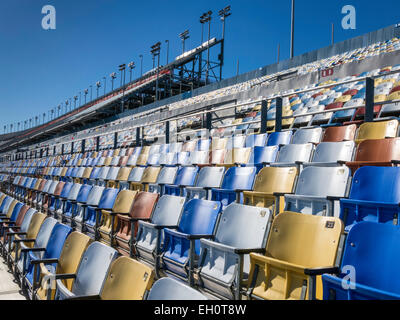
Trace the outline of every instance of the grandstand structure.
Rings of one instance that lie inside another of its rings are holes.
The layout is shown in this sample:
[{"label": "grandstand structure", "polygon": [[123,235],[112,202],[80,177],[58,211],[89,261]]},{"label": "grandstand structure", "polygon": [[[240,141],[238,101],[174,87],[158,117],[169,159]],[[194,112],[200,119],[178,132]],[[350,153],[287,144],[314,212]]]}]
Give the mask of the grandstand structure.
[{"label": "grandstand structure", "polygon": [[[315,299],[400,299],[400,283],[396,280],[400,261],[397,257],[400,246],[399,214],[400,192],[400,140],[399,133],[400,95],[400,27],[390,27],[233,78],[221,81],[118,114],[84,129],[49,138],[49,129],[38,127],[18,138],[8,135],[2,147],[0,210],[0,250],[6,264],[29,299],[147,299],[151,300],[216,299],[238,300]],[[92,112],[95,105],[65,118],[59,128],[81,121]],[[350,265],[357,275],[347,286],[341,285]]]}]

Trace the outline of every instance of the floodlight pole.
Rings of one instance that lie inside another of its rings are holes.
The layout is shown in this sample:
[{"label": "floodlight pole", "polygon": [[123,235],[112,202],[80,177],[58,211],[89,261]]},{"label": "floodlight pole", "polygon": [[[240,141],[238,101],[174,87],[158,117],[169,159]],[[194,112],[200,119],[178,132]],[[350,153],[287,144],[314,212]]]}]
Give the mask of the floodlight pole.
[{"label": "floodlight pole", "polygon": [[294,13],[295,5],[295,0],[292,0],[291,9],[291,39],[290,54],[290,58],[293,58],[294,56],[294,29],[295,17]]}]

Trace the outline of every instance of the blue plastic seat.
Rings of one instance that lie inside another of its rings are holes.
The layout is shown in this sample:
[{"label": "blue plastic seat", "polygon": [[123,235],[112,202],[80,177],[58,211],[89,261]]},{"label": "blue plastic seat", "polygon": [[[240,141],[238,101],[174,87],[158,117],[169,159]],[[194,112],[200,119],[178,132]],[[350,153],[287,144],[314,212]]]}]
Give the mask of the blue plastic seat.
[{"label": "blue plastic seat", "polygon": [[195,265],[195,257],[200,255],[200,238],[212,238],[218,217],[221,210],[221,204],[216,201],[212,201],[196,199],[191,199],[185,206],[177,229],[164,229],[165,240],[164,244],[162,257],[163,267],[168,274],[172,274],[183,279],[189,279],[190,284],[193,280],[193,273]]},{"label": "blue plastic seat", "polygon": [[257,170],[256,167],[230,167],[225,173],[222,183],[221,188],[213,188],[211,191],[211,200],[216,201],[220,201],[222,205],[223,209],[231,203],[234,202],[243,203],[243,198],[242,191],[252,190],[253,185]]},{"label": "blue plastic seat", "polygon": [[259,147],[264,147],[266,144],[268,138],[268,134],[251,134],[251,135],[246,136],[245,147],[252,147],[250,148]]},{"label": "blue plastic seat", "polygon": [[[63,201],[62,208],[58,211],[57,212],[57,216],[59,216],[62,223],[67,222],[69,222],[66,224],[70,224],[71,220],[71,218],[75,215],[76,205],[76,201],[79,194],[83,186],[80,184],[73,184],[68,194],[67,198],[62,198],[62,203]],[[86,185],[88,189],[92,187]]]},{"label": "blue plastic seat", "polygon": [[[398,271],[400,268],[400,228],[394,225],[363,221],[358,223],[352,227],[347,237],[340,268],[337,273],[325,274],[322,276],[323,288],[323,296],[324,300],[396,300],[400,299],[400,281],[398,275]],[[350,277],[353,273],[354,278]]]},{"label": "blue plastic seat", "polygon": [[106,188],[103,192],[97,207],[92,206],[88,206],[86,209],[83,223],[84,225],[84,232],[90,234],[88,235],[97,240],[98,236],[97,233],[97,229],[101,220],[101,210],[111,210],[113,206],[119,191],[118,189],[110,188]]},{"label": "blue plastic seat", "polygon": [[173,185],[166,185],[165,188],[165,194],[179,196],[186,196],[186,194],[185,187],[189,186],[193,186],[196,180],[197,175],[199,168],[197,167],[191,167],[185,166],[179,168]]},{"label": "blue plastic seat", "polygon": [[47,211],[57,219],[57,211],[61,209],[62,209],[62,201],[63,199],[67,199],[70,191],[74,183],[68,182],[66,183],[65,183],[59,196],[53,196],[52,195],[50,204]]},{"label": "blue plastic seat", "polygon": [[277,145],[277,146],[289,144],[291,140],[293,134],[292,131],[285,131],[281,132],[274,132],[269,135],[267,143],[267,146],[273,146]]},{"label": "blue plastic seat", "polygon": [[279,149],[279,146],[275,146],[263,147],[257,146],[252,149],[252,151],[247,166],[255,166],[257,169],[257,173],[263,168],[264,164],[268,163],[272,163],[276,161]]},{"label": "blue plastic seat", "polygon": [[340,200],[340,217],[344,222],[346,231],[348,231],[357,223],[361,221],[371,221],[379,223],[399,224],[400,202],[400,167],[370,167],[366,166],[358,169],[355,173],[352,182],[349,198]]}]

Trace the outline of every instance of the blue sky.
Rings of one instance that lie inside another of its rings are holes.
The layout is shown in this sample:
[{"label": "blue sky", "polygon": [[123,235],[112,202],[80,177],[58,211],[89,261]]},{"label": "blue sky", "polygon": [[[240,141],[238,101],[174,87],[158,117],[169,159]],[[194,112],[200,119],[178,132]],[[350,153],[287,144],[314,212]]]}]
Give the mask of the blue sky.
[{"label": "blue sky", "polygon": [[[240,61],[240,74],[276,62],[278,42],[281,47],[281,60],[289,58],[290,16],[291,0],[274,1],[258,0],[204,0],[200,1],[188,0],[151,1],[115,0],[1,0],[0,5],[0,61],[1,65],[0,90],[0,132],[3,133],[3,125],[23,120],[48,111],[62,102],[117,70],[119,64],[134,61],[139,66],[139,55],[144,54],[143,71],[151,69],[150,46],[158,41],[162,42],[162,63],[166,56],[165,40],[170,39],[170,58],[180,54],[181,44],[178,34],[186,29],[190,30],[190,37],[185,44],[187,49],[197,46],[200,42],[201,34],[200,15],[209,10],[213,10],[212,36],[221,36],[221,24],[216,15],[217,11],[230,3],[233,13],[227,20],[226,47],[224,78],[236,75],[236,60]],[[330,44],[331,22],[335,23],[335,41],[340,41],[400,22],[400,0],[380,0],[378,6],[376,1],[356,0],[318,1],[296,0],[296,13],[295,56]],[[357,13],[357,30],[345,30],[341,29],[342,7],[349,4],[355,6]],[[56,30],[43,30],[41,26],[42,15],[41,10],[44,5],[53,5],[56,10]],[[110,88],[109,77],[106,87]]]}]

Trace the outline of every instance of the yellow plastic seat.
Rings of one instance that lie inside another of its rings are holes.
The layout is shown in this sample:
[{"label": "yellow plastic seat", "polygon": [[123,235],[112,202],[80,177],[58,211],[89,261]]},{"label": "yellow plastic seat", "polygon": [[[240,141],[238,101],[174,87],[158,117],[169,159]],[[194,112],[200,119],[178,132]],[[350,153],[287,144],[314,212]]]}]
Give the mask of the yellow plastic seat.
[{"label": "yellow plastic seat", "polygon": [[388,96],[387,96],[386,100],[389,101],[400,100],[400,91],[397,91],[392,93]]},{"label": "yellow plastic seat", "polygon": [[150,147],[148,146],[146,146],[142,148],[141,152],[138,157],[137,160],[136,165],[139,166],[145,166],[147,165],[147,161],[149,156]]},{"label": "yellow plastic seat", "polygon": [[89,179],[92,171],[93,169],[93,167],[89,167],[85,168],[85,169],[82,175],[82,177],[80,183],[84,183],[82,182],[86,179]]},{"label": "yellow plastic seat", "polygon": [[155,184],[156,182],[161,169],[161,167],[147,167],[144,171],[140,182],[130,182],[130,188],[131,190],[144,191],[148,191],[148,184]]},{"label": "yellow plastic seat", "polygon": [[379,95],[374,96],[374,102],[377,103],[383,102],[387,100],[387,95],[383,94],[379,94]]},{"label": "yellow plastic seat", "polygon": [[335,99],[334,103],[336,103],[340,102],[345,103],[351,100],[352,98],[352,96],[350,95],[343,95],[341,96],[336,99]]},{"label": "yellow plastic seat", "polygon": [[355,141],[357,145],[364,140],[379,139],[391,138],[397,136],[398,124],[398,120],[389,120],[387,121],[380,121],[363,123],[359,128]]},{"label": "yellow plastic seat", "polygon": [[113,158],[115,156],[119,156],[120,152],[120,149],[118,148],[116,149],[114,149],[113,154]]},{"label": "yellow plastic seat", "polygon": [[226,138],[213,137],[212,139],[211,148],[212,151],[217,150],[221,150],[226,148],[228,139]]},{"label": "yellow plastic seat", "polygon": [[111,266],[99,298],[102,300],[142,300],[146,292],[150,290],[154,280],[154,273],[152,268],[128,257],[120,257],[114,261]]},{"label": "yellow plastic seat", "polygon": [[233,149],[227,150],[227,151],[224,158],[224,163],[222,164],[217,164],[217,166],[222,166],[226,168],[229,168],[234,166],[243,164],[247,164],[249,160],[251,152],[251,148],[235,148]]},{"label": "yellow plastic seat", "polygon": [[[269,208],[275,214],[277,214],[283,210],[284,206],[284,193],[292,193],[298,172],[297,167],[265,167],[257,174],[254,185],[253,191],[243,191],[244,204],[253,206]],[[274,195],[274,193],[279,193],[283,195]]]},{"label": "yellow plastic seat", "polygon": [[127,181],[130,173],[132,169],[131,167],[122,167],[118,172],[116,179],[117,180],[112,180],[108,181],[108,187],[113,188],[119,188],[119,182],[123,181]]},{"label": "yellow plastic seat", "polygon": [[[46,276],[61,274],[75,274],[81,260],[83,254],[92,241],[90,237],[79,232],[73,232],[67,237],[57,263],[57,266],[54,274],[54,270],[49,270],[42,262],[40,265],[41,279]],[[46,280],[38,289],[36,293],[36,299],[43,300],[49,299],[53,300],[55,295],[55,283],[49,286],[50,283]],[[64,285],[68,290],[72,290],[73,279],[63,279],[62,281]]]},{"label": "yellow plastic seat", "polygon": [[108,245],[114,245],[114,240],[112,236],[115,232],[117,228],[117,214],[127,215],[129,213],[135,197],[138,192],[129,190],[121,190],[118,194],[114,203],[113,207],[111,211],[107,210],[102,210],[102,215],[100,225],[98,228],[98,230],[100,237],[100,241]]},{"label": "yellow plastic seat", "polygon": [[[338,251],[340,238],[343,233],[343,222],[338,218],[317,216],[291,212],[283,212],[274,219],[266,248],[266,255],[250,253],[250,269],[248,287],[248,295],[254,299],[278,300],[295,299],[308,299],[312,287],[316,288],[314,296],[318,299],[322,299],[322,285],[320,277],[313,278],[305,274],[306,269],[310,269],[334,267]],[[312,282],[313,286],[309,287]]]}]

